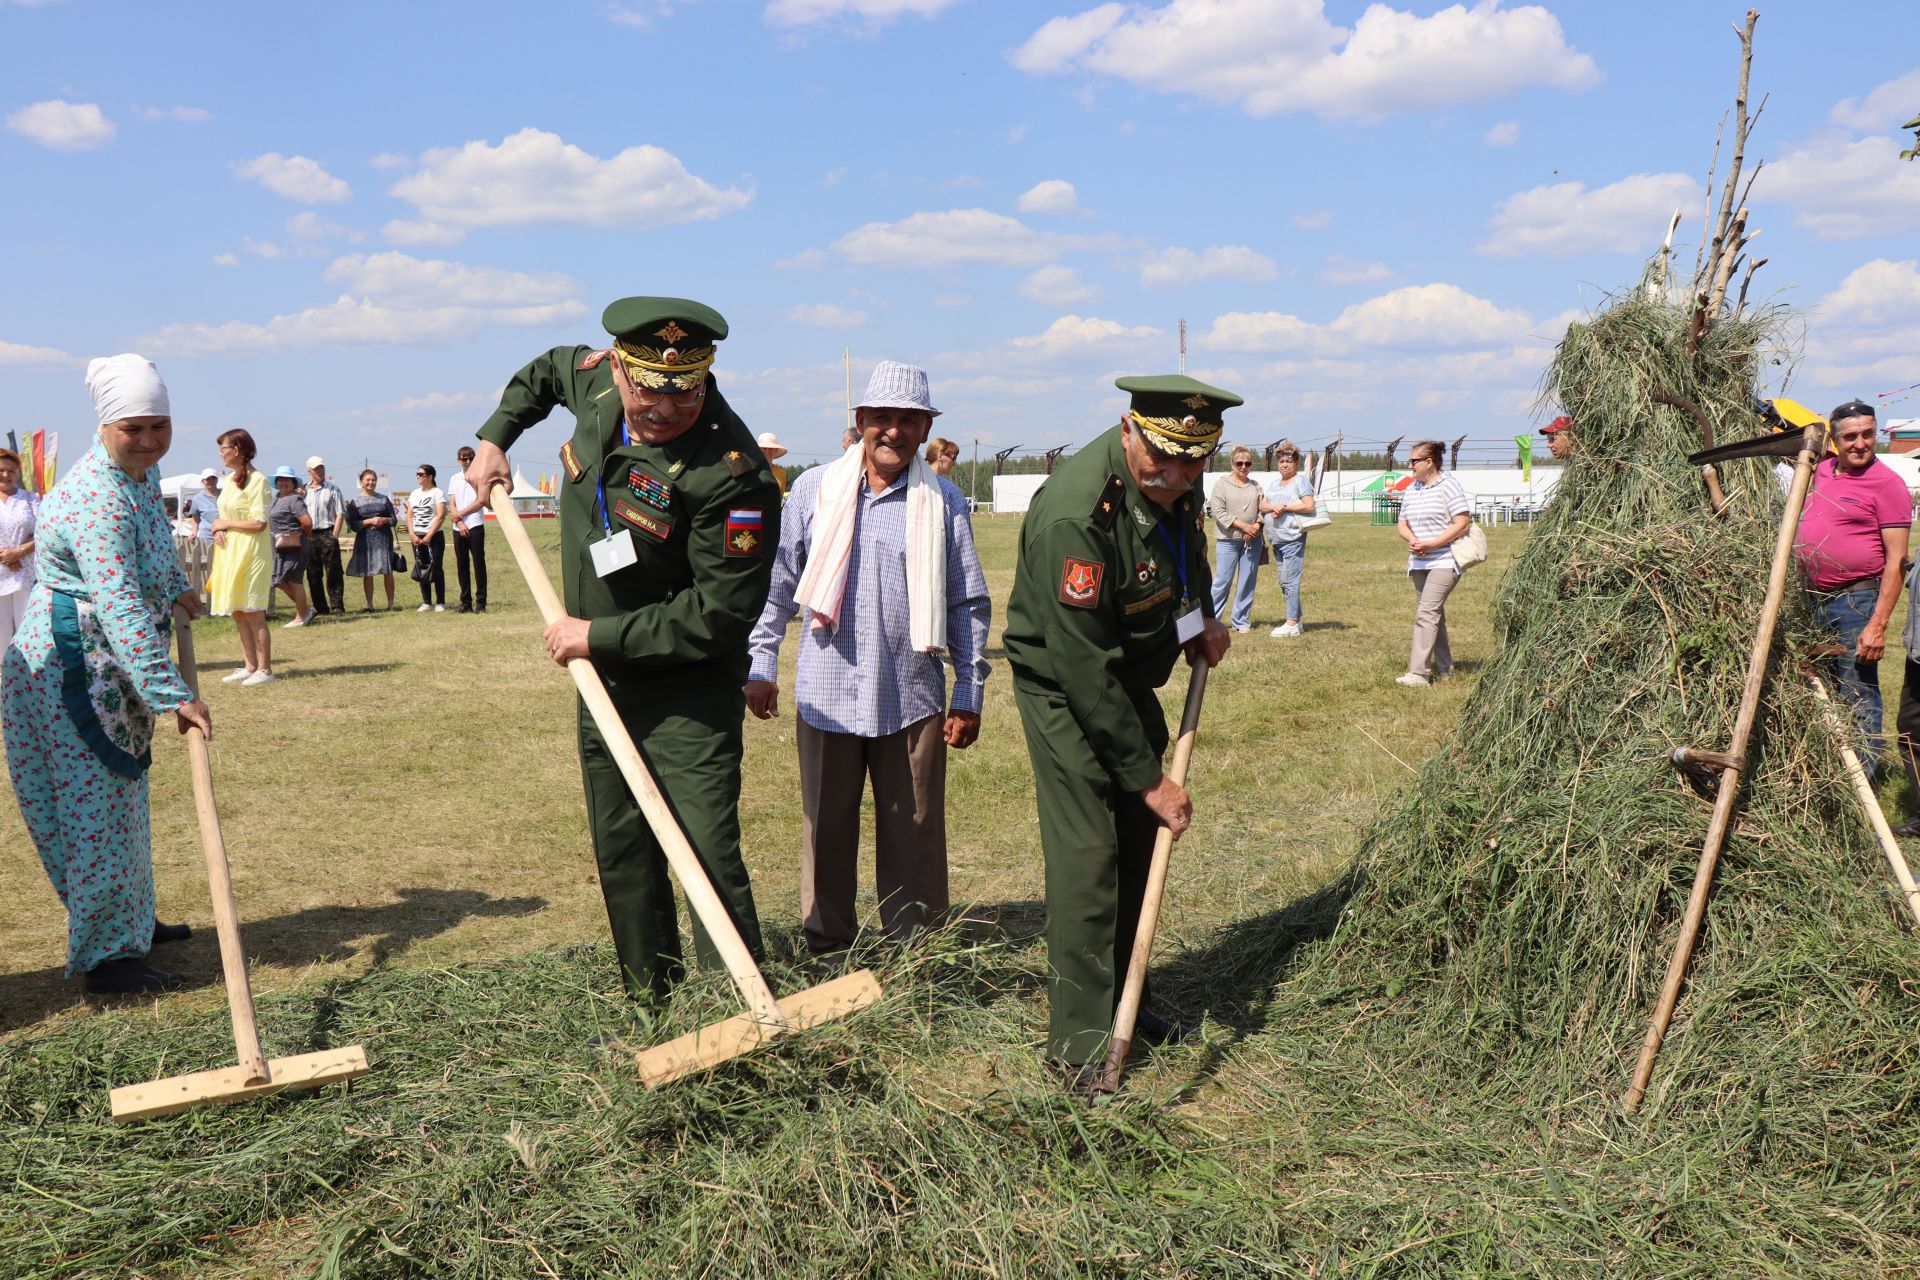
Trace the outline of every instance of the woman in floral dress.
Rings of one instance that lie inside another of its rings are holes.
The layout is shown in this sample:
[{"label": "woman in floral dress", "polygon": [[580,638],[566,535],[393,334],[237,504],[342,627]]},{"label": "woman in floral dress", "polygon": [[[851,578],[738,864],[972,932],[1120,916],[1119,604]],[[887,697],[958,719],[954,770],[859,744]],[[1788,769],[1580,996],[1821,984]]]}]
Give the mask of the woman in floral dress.
[{"label": "woman in floral dress", "polygon": [[97,441],[43,501],[35,537],[38,574],[21,627],[4,654],[4,734],[8,769],[23,818],[50,879],[68,911],[67,977],[83,972],[89,993],[152,991],[179,984],[177,978],[146,963],[153,942],[185,935],[184,928],[155,925],[147,771],[155,716],[174,711],[183,733],[190,724],[210,732],[210,718],[168,657],[173,607],[196,617],[200,607],[179,566],[159,487],[157,465],[170,446],[172,427],[166,389],[151,363],[133,354],[92,360],[86,379],[101,424]]}]

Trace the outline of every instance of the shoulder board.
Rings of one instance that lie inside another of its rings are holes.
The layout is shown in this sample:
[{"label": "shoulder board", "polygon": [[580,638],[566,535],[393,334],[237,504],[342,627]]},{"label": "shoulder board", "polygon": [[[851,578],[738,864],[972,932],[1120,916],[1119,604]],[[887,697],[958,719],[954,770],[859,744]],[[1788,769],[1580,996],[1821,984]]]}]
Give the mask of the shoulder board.
[{"label": "shoulder board", "polygon": [[584,468],[577,458],[572,440],[569,440],[562,445],[560,452],[560,458],[567,472],[569,479],[576,481],[584,474]]},{"label": "shoulder board", "polygon": [[742,451],[732,450],[725,455],[724,462],[726,468],[732,476],[738,477],[756,469],[754,463]]},{"label": "shoulder board", "polygon": [[1103,530],[1110,529],[1123,502],[1125,491],[1124,481],[1117,475],[1110,474],[1090,515],[1090,519]]}]

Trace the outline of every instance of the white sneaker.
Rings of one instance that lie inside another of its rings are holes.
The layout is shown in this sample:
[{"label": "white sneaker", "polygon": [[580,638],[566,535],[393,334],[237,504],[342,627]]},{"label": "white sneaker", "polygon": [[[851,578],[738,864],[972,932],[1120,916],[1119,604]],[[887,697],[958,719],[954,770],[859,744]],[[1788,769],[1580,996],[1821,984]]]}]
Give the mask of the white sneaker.
[{"label": "white sneaker", "polygon": [[439,613],[445,612],[445,608],[444,604],[436,604],[433,609],[434,612]]},{"label": "white sneaker", "polygon": [[1426,676],[1411,672],[1407,672],[1396,678],[1395,683],[1400,686],[1411,687],[1428,687],[1431,682]]},{"label": "white sneaker", "polygon": [[418,607],[416,611],[421,612],[427,612],[431,611],[431,606],[425,603],[424,603]]},{"label": "white sneaker", "polygon": [[247,676],[241,683],[243,687],[262,685],[273,681],[275,677],[271,671],[263,669],[254,672]]},{"label": "white sneaker", "polygon": [[1273,628],[1270,632],[1270,637],[1296,637],[1302,634],[1302,627],[1297,623],[1289,621]]},{"label": "white sneaker", "polygon": [[1234,626],[1233,631],[1237,634],[1248,634],[1251,630],[1251,626]]},{"label": "white sneaker", "polygon": [[254,673],[250,670],[242,666],[223,677],[221,683],[236,683],[244,681]]},{"label": "white sneaker", "polygon": [[283,626],[283,629],[291,629],[308,626],[315,614],[310,610],[307,614],[298,616],[293,620]]}]

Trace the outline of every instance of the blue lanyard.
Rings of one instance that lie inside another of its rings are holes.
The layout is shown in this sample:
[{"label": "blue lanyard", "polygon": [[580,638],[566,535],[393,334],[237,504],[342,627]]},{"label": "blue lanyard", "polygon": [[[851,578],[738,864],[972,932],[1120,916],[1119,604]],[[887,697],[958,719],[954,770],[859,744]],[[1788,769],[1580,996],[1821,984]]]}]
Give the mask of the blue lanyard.
[{"label": "blue lanyard", "polygon": [[[613,532],[608,518],[604,480],[603,475],[596,479],[597,493],[597,508],[605,536],[610,539]],[[621,421],[621,443],[623,447],[630,446],[631,442],[630,434],[623,417]]]},{"label": "blue lanyard", "polygon": [[1188,566],[1186,558],[1186,526],[1183,520],[1179,523],[1180,533],[1180,541],[1177,550],[1166,531],[1164,520],[1156,522],[1156,527],[1169,552],[1175,557],[1175,567],[1181,590],[1181,604],[1183,608],[1191,601],[1188,589]]}]

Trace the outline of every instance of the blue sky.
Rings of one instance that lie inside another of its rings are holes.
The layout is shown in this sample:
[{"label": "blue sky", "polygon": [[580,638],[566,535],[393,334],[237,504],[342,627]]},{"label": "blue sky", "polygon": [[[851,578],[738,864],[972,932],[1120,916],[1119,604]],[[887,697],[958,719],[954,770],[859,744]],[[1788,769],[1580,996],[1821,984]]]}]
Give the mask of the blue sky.
[{"label": "blue sky", "polygon": [[[285,6],[0,0],[0,242],[0,430],[61,429],[69,457],[92,424],[80,376],[86,357],[134,349],[157,360],[172,389],[178,432],[169,471],[211,463],[217,430],[249,427],[270,466],[323,452],[337,469],[450,461],[518,366],[551,346],[601,340],[600,308],[626,293],[690,295],[729,316],[716,376],[755,431],[773,430],[803,459],[833,448],[844,416],[841,351],[851,349],[856,394],[877,358],[927,366],[946,435],[987,450],[1083,443],[1117,418],[1116,374],[1173,370],[1184,317],[1193,373],[1246,396],[1227,433],[1246,442],[1431,436],[1505,442],[1537,421],[1536,380],[1567,320],[1632,280],[1681,205],[1680,263],[1691,268],[1714,133],[1737,73],[1736,8],[1696,2],[1372,6],[1324,0],[1196,0],[1102,5],[955,0],[678,0]],[[1789,391],[1819,407],[1920,382],[1920,164],[1900,163],[1898,125],[1920,110],[1920,17],[1910,2],[1769,8],[1759,23],[1753,95],[1771,94],[1748,159],[1767,161],[1751,202],[1765,266],[1754,292],[1804,309]],[[550,471],[566,429],[552,422],[515,452],[529,474]]]}]

